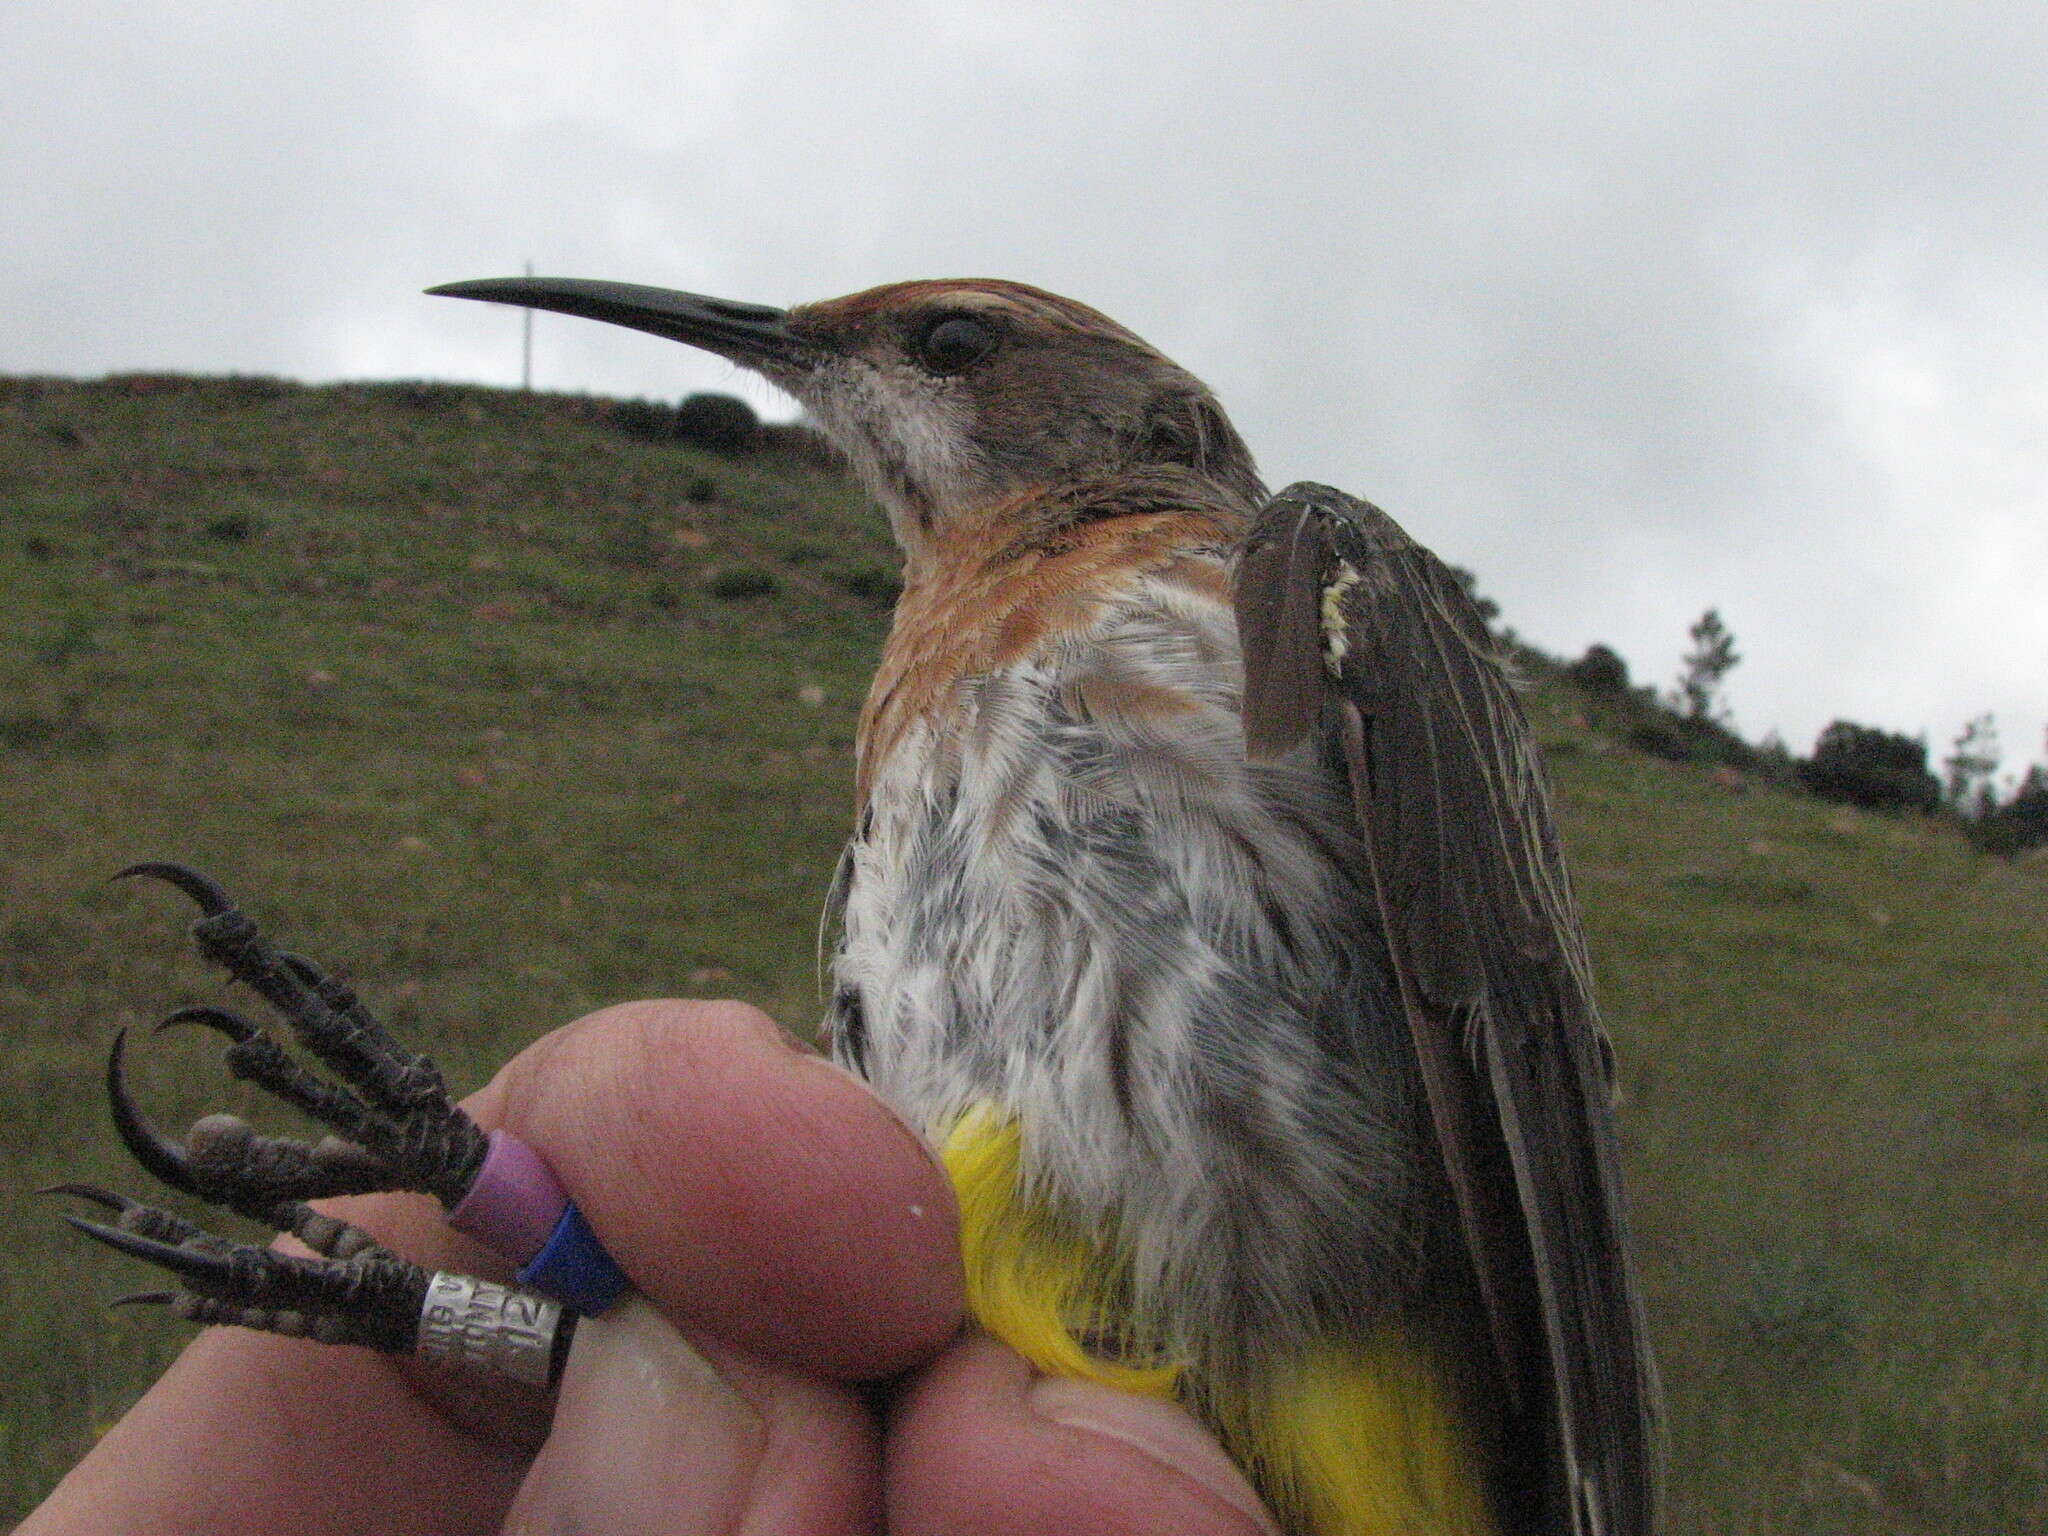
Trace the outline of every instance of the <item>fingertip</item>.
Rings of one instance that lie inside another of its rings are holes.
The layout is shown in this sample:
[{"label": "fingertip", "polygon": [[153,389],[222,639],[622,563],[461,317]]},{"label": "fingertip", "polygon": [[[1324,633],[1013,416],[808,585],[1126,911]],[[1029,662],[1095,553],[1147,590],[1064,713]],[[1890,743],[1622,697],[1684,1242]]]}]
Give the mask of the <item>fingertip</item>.
[{"label": "fingertip", "polygon": [[978,1336],[958,1343],[925,1370],[902,1396],[891,1422],[884,1462],[889,1529],[910,1536],[970,1529],[997,1536],[1054,1530],[1183,1533],[1187,1536],[1280,1536],[1276,1525],[1241,1472],[1205,1428],[1181,1407],[1080,1381],[1039,1377],[1014,1351]]},{"label": "fingertip", "polygon": [[1089,1381],[1039,1378],[1026,1391],[1026,1401],[1038,1420],[1137,1451],[1157,1470],[1159,1486],[1178,1497],[1184,1489],[1196,1503],[1212,1500],[1229,1512],[1219,1530],[1257,1531],[1264,1536],[1280,1536],[1279,1528],[1244,1475],[1209,1430],[1178,1404],[1117,1391]]},{"label": "fingertip", "polygon": [[929,1356],[958,1330],[963,1305],[953,1192],[929,1150],[870,1090],[744,1003],[657,1001],[621,1005],[593,1014],[529,1047],[474,1101],[479,1119],[512,1129],[539,1149],[632,1280],[667,1309],[749,1349],[845,1380],[892,1375]]},{"label": "fingertip", "polygon": [[581,1326],[563,1378],[553,1429],[522,1487],[506,1529],[525,1531],[602,1531],[617,1536],[661,1536],[685,1530],[754,1533],[801,1531],[824,1536],[855,1536],[877,1528],[879,1473],[876,1432],[851,1391],[746,1357],[710,1339],[686,1337],[643,1298],[635,1297]]}]

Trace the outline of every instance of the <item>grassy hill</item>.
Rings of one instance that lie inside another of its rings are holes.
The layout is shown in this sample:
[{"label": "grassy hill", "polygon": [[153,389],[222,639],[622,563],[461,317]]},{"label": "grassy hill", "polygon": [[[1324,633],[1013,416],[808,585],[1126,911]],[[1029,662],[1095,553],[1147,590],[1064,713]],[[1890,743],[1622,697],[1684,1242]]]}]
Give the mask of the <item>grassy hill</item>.
[{"label": "grassy hill", "polygon": [[[110,1030],[219,993],[182,941],[187,909],[165,891],[105,885],[110,871],[140,856],[181,855],[220,875],[296,947],[346,967],[372,1003],[470,1085],[527,1039],[606,1001],[656,994],[744,996],[800,1028],[814,1020],[816,904],[849,818],[852,721],[885,628],[891,552],[879,519],[843,479],[792,454],[725,460],[629,435],[610,402],[412,384],[303,388],[268,380],[0,380],[0,1203],[0,1523],[28,1507],[175,1351],[182,1330],[158,1317],[102,1311],[138,1274],[66,1233],[31,1189],[67,1176],[145,1187],[112,1149],[98,1079]],[[1986,860],[1938,822],[1876,818],[1636,753],[1597,731],[1569,687],[1540,677],[1529,702],[1549,752],[1628,1096],[1623,1115],[1641,1249],[1670,1400],[1675,1532],[2012,1532],[2048,1527],[2048,862]],[[140,1091],[166,1125],[249,1100],[221,1079],[206,1041],[174,1037],[141,1053]]]}]

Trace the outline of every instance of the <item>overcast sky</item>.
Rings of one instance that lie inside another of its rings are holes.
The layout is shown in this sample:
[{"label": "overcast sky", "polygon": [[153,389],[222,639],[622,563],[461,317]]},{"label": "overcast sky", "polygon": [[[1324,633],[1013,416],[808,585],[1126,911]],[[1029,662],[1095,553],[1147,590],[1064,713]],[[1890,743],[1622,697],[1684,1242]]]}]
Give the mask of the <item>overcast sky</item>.
[{"label": "overcast sky", "polygon": [[[1926,735],[1938,760],[1967,716],[1996,711],[2010,769],[2042,755],[2048,682],[2048,5],[1808,4],[1499,7],[1213,3],[996,4],[802,0],[291,4],[8,0],[0,20],[0,372],[87,375],[135,369],[518,381],[517,315],[418,295],[428,283],[520,271],[624,279],[784,304],[910,277],[1000,275],[1064,291],[1109,312],[1210,381],[1274,483],[1320,478],[1376,500],[1446,557],[1472,567],[1523,636],[1562,654],[1605,640],[1647,681],[1671,682],[1694,617],[1718,606],[1745,656],[1728,687],[1738,728],[1806,749],[1832,717]],[[537,385],[668,397],[706,386],[771,397],[720,363],[652,338],[550,315],[536,324]]]}]

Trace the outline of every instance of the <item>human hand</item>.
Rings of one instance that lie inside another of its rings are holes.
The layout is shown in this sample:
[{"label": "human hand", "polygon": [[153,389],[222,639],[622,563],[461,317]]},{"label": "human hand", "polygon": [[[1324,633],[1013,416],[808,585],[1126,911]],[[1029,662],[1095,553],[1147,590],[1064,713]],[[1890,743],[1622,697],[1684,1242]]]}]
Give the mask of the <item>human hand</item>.
[{"label": "human hand", "polygon": [[[961,1329],[962,1297],[952,1193],[926,1148],[862,1085],[739,1003],[645,1002],[604,1010],[535,1043],[466,1106],[483,1127],[507,1126],[542,1153],[641,1293],[580,1326],[550,1422],[545,1400],[388,1357],[233,1329],[208,1329],[15,1534],[21,1536],[290,1532],[292,1536],[471,1532],[742,1533],[1186,1533],[1242,1536],[1274,1530],[1247,1484],[1204,1430],[1177,1408],[1078,1382],[1041,1380],[1007,1348]],[[447,1228],[430,1202],[406,1195],[332,1201],[333,1209],[424,1265],[504,1278],[502,1262]],[[857,1383],[902,1379],[882,1409]]]}]

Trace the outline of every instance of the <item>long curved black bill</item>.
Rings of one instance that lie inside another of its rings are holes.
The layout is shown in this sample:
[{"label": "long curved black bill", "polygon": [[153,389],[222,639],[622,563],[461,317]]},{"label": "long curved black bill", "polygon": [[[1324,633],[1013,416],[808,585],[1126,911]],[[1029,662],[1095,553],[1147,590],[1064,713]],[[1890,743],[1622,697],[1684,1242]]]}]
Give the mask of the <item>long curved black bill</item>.
[{"label": "long curved black bill", "polygon": [[569,278],[513,277],[456,282],[429,288],[427,294],[510,304],[580,316],[628,327],[708,350],[743,366],[800,369],[810,365],[813,355],[787,328],[787,310],[635,284]]}]

